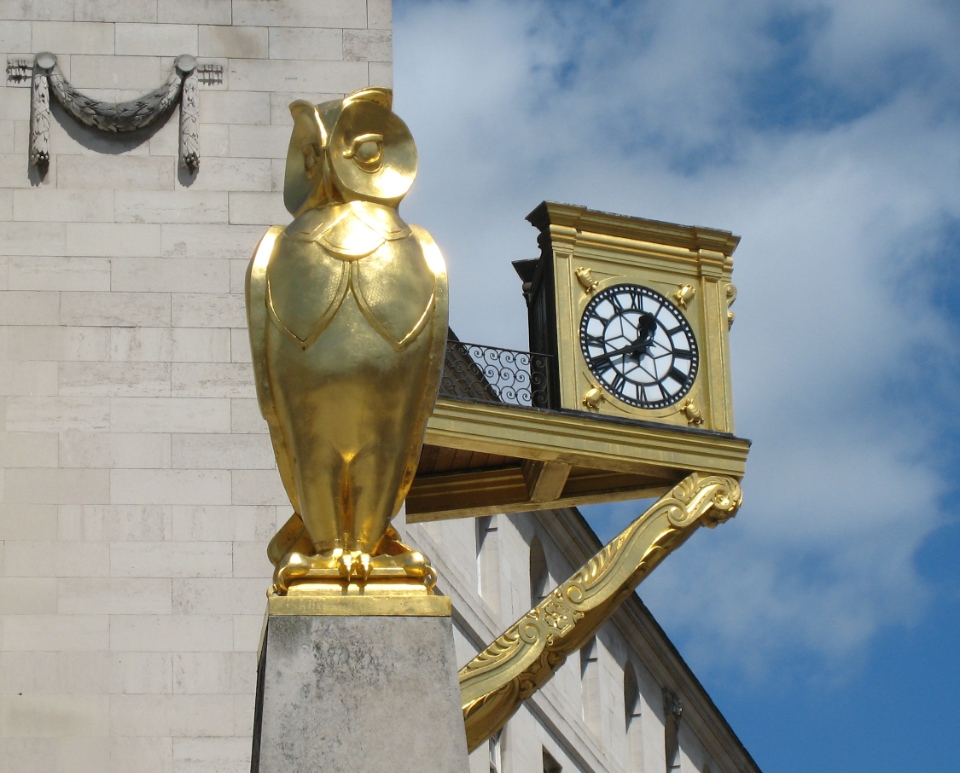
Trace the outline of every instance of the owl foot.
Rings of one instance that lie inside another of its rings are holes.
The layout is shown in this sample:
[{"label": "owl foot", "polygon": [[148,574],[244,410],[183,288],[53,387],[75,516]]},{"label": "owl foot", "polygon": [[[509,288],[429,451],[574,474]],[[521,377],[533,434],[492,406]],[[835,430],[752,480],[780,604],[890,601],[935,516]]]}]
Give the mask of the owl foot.
[{"label": "owl foot", "polygon": [[347,582],[367,583],[371,573],[371,555],[362,551],[337,548],[329,552],[318,555],[308,555],[293,550],[277,562],[274,574],[274,584],[268,592],[273,595],[285,595],[292,584],[314,578],[329,578],[338,577]]},{"label": "owl foot", "polygon": [[309,576],[313,557],[294,551],[288,554],[276,564],[274,575],[274,583],[267,595],[285,595],[292,581]]},{"label": "owl foot", "polygon": [[408,548],[405,552],[394,554],[383,554],[371,557],[371,573],[374,577],[379,570],[401,569],[406,576],[422,581],[426,588],[431,589],[437,584],[438,574],[428,558],[419,552]]},{"label": "owl foot", "polygon": [[387,533],[387,539],[379,547],[377,554],[373,555],[364,551],[338,548],[319,554],[312,555],[293,550],[278,561],[274,574],[274,583],[269,592],[270,595],[286,595],[292,585],[312,581],[353,583],[370,588],[375,584],[395,582],[407,578],[416,580],[429,590],[436,585],[438,574],[427,557],[399,541],[397,533]]}]

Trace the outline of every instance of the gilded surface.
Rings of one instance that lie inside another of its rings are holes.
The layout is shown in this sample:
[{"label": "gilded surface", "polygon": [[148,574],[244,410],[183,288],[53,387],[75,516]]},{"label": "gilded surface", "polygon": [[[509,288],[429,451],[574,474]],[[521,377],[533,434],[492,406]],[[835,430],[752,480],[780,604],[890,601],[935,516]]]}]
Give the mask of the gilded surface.
[{"label": "gilded surface", "polygon": [[742,501],[741,488],[735,479],[724,476],[706,476],[694,473],[677,485],[590,560],[460,671],[461,696],[469,750],[473,750],[504,726],[523,701],[545,684],[569,655],[580,649],[649,573],[701,525],[712,527],[734,516]]},{"label": "gilded surface", "polygon": [[427,422],[436,400],[447,332],[447,286],[443,257],[427,232],[402,221],[396,209],[416,174],[416,150],[406,125],[391,111],[391,93],[381,89],[365,89],[338,101],[315,105],[298,100],[290,107],[295,120],[286,167],[283,201],[295,219],[285,228],[275,226],[262,238],[247,272],[247,310],[259,405],[268,424],[283,484],[295,512],[270,543],[267,553],[276,567],[274,593],[283,594],[300,582],[335,588],[351,582],[396,582],[413,578],[430,587],[437,579],[427,558],[402,543],[388,523],[398,511],[413,480]]},{"label": "gilded surface", "polygon": [[451,613],[451,603],[449,597],[429,594],[414,595],[392,594],[363,595],[355,594],[344,596],[320,593],[311,595],[299,595],[273,596],[268,601],[267,614],[285,616],[380,616],[403,617],[449,617]]},{"label": "gilded surface", "polygon": [[642,408],[620,400],[611,392],[606,392],[603,400],[587,399],[587,392],[604,386],[596,384],[580,346],[580,322],[585,308],[595,296],[611,286],[627,283],[646,287],[675,300],[692,329],[700,355],[700,365],[688,395],[696,402],[701,420],[693,426],[725,433],[734,433],[734,422],[728,334],[733,318],[729,308],[735,295],[730,283],[733,267],[732,255],[740,239],[728,232],[673,224],[594,211],[586,208],[546,201],[526,218],[541,231],[542,259],[551,263],[551,272],[541,272],[543,277],[552,275],[559,375],[560,407],[575,410],[586,408],[599,414],[681,426],[691,426],[681,402],[658,408]]}]

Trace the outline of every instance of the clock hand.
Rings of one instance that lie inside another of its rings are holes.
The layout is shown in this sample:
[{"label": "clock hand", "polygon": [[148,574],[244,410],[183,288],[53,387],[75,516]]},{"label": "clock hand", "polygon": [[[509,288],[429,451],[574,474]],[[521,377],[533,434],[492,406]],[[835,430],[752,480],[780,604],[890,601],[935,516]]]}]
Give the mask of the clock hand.
[{"label": "clock hand", "polygon": [[637,331],[638,335],[634,342],[627,346],[611,352],[607,352],[591,360],[594,367],[598,367],[602,363],[620,355],[637,354],[636,360],[637,364],[649,353],[648,349],[654,342],[657,326],[656,318],[652,314],[644,313],[638,318]]},{"label": "clock hand", "polygon": [[[609,362],[612,358],[623,355],[634,353],[641,349],[645,350],[651,343],[643,339],[638,339],[631,344],[610,352],[606,352],[591,359],[591,363],[593,367],[598,367],[605,362]],[[641,357],[647,352],[643,351]]]},{"label": "clock hand", "polygon": [[653,342],[657,329],[657,325],[656,318],[650,314],[643,314],[638,321],[638,337],[637,342],[643,341],[644,348],[649,347]]}]

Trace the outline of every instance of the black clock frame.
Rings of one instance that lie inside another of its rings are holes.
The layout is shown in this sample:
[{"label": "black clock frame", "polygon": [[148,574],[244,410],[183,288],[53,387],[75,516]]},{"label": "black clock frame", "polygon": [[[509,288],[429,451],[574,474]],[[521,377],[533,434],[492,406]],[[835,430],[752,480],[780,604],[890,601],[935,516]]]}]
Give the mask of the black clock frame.
[{"label": "black clock frame", "polygon": [[[662,409],[675,404],[688,394],[696,379],[699,366],[699,353],[693,330],[680,309],[660,293],[644,286],[626,283],[611,286],[596,294],[585,307],[580,323],[580,347],[588,368],[603,388],[617,399],[629,405],[644,409]],[[633,396],[627,394],[626,389],[632,389]],[[602,332],[598,332],[598,324],[602,326]]]}]

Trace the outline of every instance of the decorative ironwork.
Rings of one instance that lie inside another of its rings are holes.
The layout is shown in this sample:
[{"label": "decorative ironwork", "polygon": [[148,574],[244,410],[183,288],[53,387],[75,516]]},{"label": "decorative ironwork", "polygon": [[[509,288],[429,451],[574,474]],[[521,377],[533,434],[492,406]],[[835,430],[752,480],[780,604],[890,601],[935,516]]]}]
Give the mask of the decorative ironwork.
[{"label": "decorative ironwork", "polygon": [[499,403],[528,407],[547,408],[549,403],[547,374],[550,355],[486,346],[450,339],[447,343],[444,371],[440,383],[440,396],[477,400],[482,402]]}]

